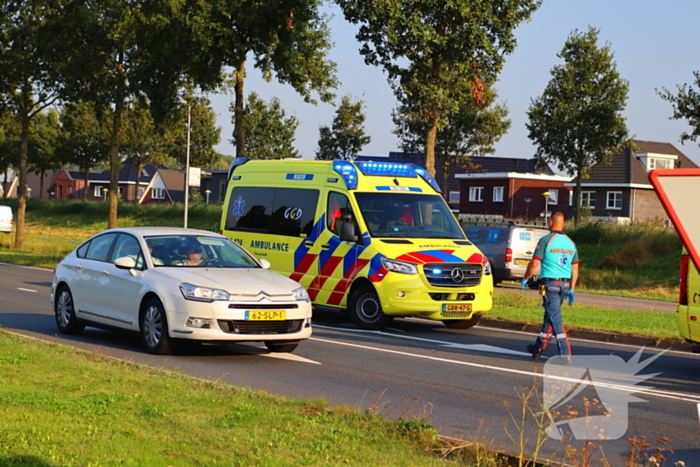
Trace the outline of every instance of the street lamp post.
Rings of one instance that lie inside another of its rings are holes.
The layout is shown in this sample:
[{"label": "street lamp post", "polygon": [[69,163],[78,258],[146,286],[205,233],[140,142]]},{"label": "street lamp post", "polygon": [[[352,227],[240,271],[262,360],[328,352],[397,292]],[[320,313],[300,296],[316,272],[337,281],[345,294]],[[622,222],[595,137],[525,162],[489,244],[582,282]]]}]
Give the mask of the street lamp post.
[{"label": "street lamp post", "polygon": [[206,204],[209,204],[209,196],[211,192],[211,190],[207,189],[206,191],[205,189],[206,197]]},{"label": "street lamp post", "polygon": [[105,201],[108,201],[109,197],[109,188],[103,188],[104,196]]},{"label": "street lamp post", "polygon": [[191,106],[192,105],[188,104],[187,136],[186,159],[185,183],[184,198],[184,228],[188,228],[188,209],[189,187],[190,180],[189,179],[190,151],[191,118]]},{"label": "street lamp post", "polygon": [[545,198],[545,205],[544,218],[545,224],[546,226],[548,221],[549,215],[549,209],[548,207],[549,203],[549,199],[551,195],[551,193],[547,191],[546,191],[542,194]]}]

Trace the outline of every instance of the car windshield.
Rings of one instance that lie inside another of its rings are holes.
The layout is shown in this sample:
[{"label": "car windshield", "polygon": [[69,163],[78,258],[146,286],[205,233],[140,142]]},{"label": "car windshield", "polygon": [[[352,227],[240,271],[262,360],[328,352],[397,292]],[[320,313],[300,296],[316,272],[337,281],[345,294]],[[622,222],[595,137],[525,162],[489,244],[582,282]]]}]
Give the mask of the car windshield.
[{"label": "car windshield", "polygon": [[235,268],[260,268],[259,264],[244,250],[234,242],[227,238],[210,236],[190,235],[162,235],[158,236],[150,236],[145,238],[152,261],[155,267],[212,267]]},{"label": "car windshield", "polygon": [[458,239],[465,239],[464,234],[442,197],[438,195],[398,193],[394,192],[384,193],[367,193],[357,192],[355,196],[361,210],[361,214],[372,237],[425,238]]}]

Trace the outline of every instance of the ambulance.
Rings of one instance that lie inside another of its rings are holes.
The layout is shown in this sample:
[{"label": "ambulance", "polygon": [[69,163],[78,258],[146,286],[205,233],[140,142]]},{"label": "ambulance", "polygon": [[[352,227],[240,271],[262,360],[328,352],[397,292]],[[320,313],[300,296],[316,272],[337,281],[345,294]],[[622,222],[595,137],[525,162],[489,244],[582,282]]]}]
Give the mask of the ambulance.
[{"label": "ambulance", "polygon": [[677,308],[679,334],[687,341],[694,344],[693,352],[700,352],[700,274],[698,270],[700,263],[700,218],[697,214],[697,201],[692,194],[697,191],[700,186],[700,168],[658,169],[650,171],[648,176],[663,206],[670,218],[684,245],[681,257],[680,279],[679,286],[679,302]]},{"label": "ambulance", "polygon": [[411,164],[371,162],[292,160],[251,160],[239,158],[232,163],[221,223],[221,232],[257,256],[269,260],[271,268],[306,286],[315,309],[346,312],[357,326],[363,329],[381,330],[388,326],[394,317],[420,317],[441,321],[451,328],[465,329],[474,326],[492,306],[493,283],[488,260],[466,236],[441,195],[435,179],[424,169]]}]

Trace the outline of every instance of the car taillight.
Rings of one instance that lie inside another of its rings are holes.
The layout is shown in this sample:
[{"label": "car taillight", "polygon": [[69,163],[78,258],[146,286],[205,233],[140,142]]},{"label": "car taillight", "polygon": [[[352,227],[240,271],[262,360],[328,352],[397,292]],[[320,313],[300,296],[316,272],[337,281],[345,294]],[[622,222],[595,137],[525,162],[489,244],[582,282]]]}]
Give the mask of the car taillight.
[{"label": "car taillight", "polygon": [[688,305],[688,284],[689,262],[689,255],[682,255],[681,258],[680,279],[679,290],[679,305]]},{"label": "car taillight", "polygon": [[505,255],[505,262],[508,263],[512,262],[512,249],[510,248],[506,248]]}]

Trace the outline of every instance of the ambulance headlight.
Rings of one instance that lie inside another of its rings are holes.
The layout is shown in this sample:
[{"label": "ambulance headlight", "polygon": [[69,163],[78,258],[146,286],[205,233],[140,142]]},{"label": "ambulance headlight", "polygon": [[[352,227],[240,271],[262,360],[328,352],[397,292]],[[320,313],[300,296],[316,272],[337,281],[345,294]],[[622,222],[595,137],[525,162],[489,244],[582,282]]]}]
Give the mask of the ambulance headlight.
[{"label": "ambulance headlight", "polygon": [[404,274],[417,274],[418,272],[416,267],[414,264],[401,261],[393,260],[386,258],[381,258],[382,263],[385,268],[389,271]]},{"label": "ambulance headlight", "polygon": [[300,287],[292,291],[293,296],[295,300],[300,301],[306,301],[306,302],[310,301],[310,297],[309,297],[308,293],[304,287]]},{"label": "ambulance headlight", "polygon": [[484,264],[484,274],[486,275],[490,275],[492,274],[492,270],[490,262],[488,262]]}]

